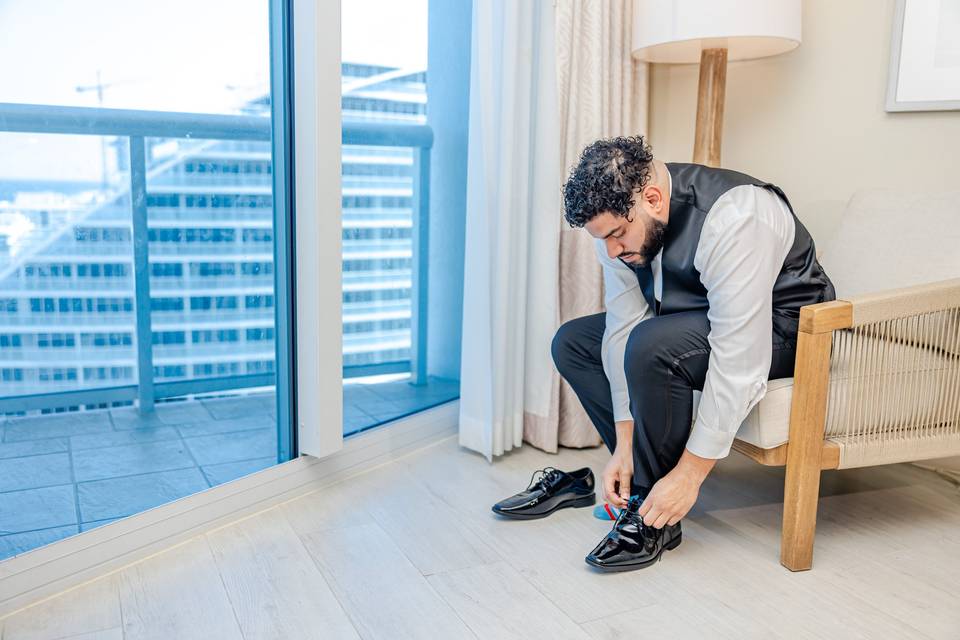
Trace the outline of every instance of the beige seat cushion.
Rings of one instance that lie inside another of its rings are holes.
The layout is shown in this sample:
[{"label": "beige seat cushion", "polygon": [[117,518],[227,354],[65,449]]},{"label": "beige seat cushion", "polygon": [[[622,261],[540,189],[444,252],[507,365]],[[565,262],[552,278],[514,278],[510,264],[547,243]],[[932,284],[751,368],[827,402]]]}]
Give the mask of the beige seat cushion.
[{"label": "beige seat cushion", "polygon": [[[737,433],[737,438],[764,449],[771,449],[787,442],[789,433],[789,420],[792,400],[793,378],[768,380],[767,391],[762,400],[750,411]],[[702,392],[695,390],[693,414],[695,420]]]}]

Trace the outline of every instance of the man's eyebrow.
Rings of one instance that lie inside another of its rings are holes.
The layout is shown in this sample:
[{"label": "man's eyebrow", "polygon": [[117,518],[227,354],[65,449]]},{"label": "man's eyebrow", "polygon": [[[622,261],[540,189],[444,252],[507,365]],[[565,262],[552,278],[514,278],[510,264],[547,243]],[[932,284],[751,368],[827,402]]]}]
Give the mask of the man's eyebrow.
[{"label": "man's eyebrow", "polygon": [[606,239],[610,237],[611,235],[622,228],[622,225],[619,225],[613,229],[607,234],[600,239]]}]

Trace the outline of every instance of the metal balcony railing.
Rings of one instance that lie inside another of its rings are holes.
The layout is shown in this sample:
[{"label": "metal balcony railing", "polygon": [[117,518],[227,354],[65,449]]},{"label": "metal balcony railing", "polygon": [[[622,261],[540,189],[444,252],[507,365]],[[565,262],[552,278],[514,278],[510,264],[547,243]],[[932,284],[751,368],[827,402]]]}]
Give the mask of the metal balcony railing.
[{"label": "metal balcony railing", "polygon": [[[181,139],[199,141],[192,153],[202,152],[204,143],[230,141],[238,153],[247,150],[260,157],[256,144],[271,141],[271,118],[245,115],[220,115],[0,103],[0,132],[111,136],[128,139],[130,176],[122,201],[129,205],[133,231],[132,235],[138,384],[110,387],[78,388],[35,394],[0,397],[0,413],[137,400],[142,410],[151,411],[156,399],[230,389],[272,386],[277,380],[274,372],[155,383],[152,333],[155,324],[163,324],[172,314],[151,311],[150,252],[163,255],[173,250],[148,241],[147,177],[156,169],[147,163],[145,138]],[[410,361],[385,362],[344,368],[344,377],[410,371],[413,383],[426,382],[427,280],[430,156],[433,138],[430,126],[404,123],[344,122],[341,141],[346,145],[412,148],[412,265],[407,272],[411,286],[409,338],[390,332],[390,350],[399,345],[410,345]],[[130,251],[128,243],[99,243],[91,252],[114,255]],[[243,312],[217,312],[218,319],[239,319]],[[225,252],[219,246],[216,255],[256,250],[256,245]],[[209,214],[222,217],[234,214],[228,210],[211,210]],[[61,255],[85,255],[85,251],[72,248]],[[3,323],[18,326],[23,318],[11,318]],[[268,184],[269,176],[257,176],[257,184]],[[258,319],[273,309],[253,312]],[[97,318],[96,323],[110,324],[109,318]],[[131,317],[121,312],[113,321]],[[73,217],[65,225],[76,225]],[[185,218],[198,214],[183,212]],[[197,246],[198,254],[208,250]],[[47,245],[33,249],[42,252]],[[229,185],[229,177],[220,184]],[[182,215],[162,212],[165,216]]]}]

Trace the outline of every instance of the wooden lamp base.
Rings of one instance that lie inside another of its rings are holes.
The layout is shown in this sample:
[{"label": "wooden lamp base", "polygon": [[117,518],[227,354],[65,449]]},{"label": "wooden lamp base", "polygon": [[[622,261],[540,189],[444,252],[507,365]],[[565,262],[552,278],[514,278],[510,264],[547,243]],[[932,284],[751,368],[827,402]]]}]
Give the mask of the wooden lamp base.
[{"label": "wooden lamp base", "polygon": [[714,167],[720,166],[727,61],[727,49],[723,48],[703,49],[701,54],[693,162]]}]

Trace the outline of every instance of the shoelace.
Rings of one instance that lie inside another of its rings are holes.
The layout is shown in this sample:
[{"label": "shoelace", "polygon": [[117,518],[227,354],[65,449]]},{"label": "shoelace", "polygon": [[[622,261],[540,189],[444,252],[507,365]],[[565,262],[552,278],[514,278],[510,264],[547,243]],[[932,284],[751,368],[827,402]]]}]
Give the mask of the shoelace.
[{"label": "shoelace", "polygon": [[[546,484],[559,475],[561,471],[553,467],[545,467],[545,468],[534,471],[529,482],[526,490],[530,490],[535,486],[542,489],[546,489]],[[541,472],[542,476],[539,479],[535,481],[536,474]]]},{"label": "shoelace", "polygon": [[633,512],[630,508],[632,503],[635,502],[639,504],[642,501],[637,501],[631,498],[626,507],[622,508],[613,527],[613,530],[619,530],[621,523],[629,512],[632,515],[636,521],[638,529],[642,535],[646,537],[650,532],[656,530],[650,525],[646,525],[643,520],[642,516]]}]

